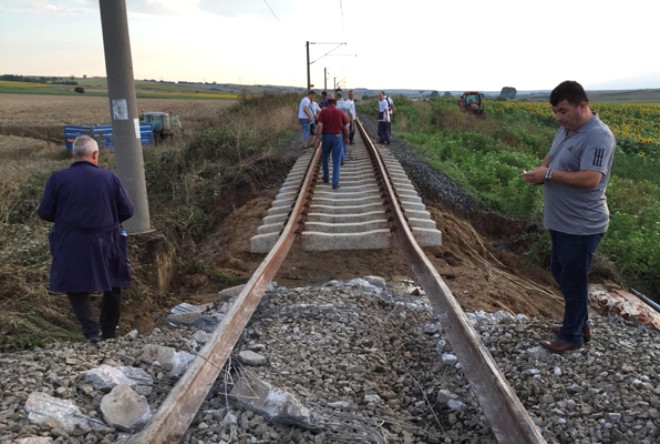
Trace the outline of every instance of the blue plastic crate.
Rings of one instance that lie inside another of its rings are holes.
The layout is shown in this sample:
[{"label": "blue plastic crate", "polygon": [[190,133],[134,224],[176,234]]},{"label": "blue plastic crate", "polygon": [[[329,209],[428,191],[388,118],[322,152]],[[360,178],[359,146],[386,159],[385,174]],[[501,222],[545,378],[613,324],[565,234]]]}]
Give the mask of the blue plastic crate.
[{"label": "blue plastic crate", "polygon": [[[75,138],[82,135],[87,135],[97,140],[100,150],[106,149],[111,150],[115,149],[112,134],[112,125],[108,124],[90,126],[88,125],[68,125],[64,127],[64,132],[66,144],[66,149],[70,151]],[[151,124],[140,124],[141,145],[154,145],[153,129]]]}]

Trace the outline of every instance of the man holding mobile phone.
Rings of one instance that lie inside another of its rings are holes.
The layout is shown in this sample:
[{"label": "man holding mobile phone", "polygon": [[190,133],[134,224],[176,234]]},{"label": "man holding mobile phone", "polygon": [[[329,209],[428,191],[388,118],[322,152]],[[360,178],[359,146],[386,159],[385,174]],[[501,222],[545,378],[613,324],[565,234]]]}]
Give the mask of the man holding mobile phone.
[{"label": "man holding mobile phone", "polygon": [[608,126],[599,119],[598,115],[590,110],[587,96],[582,86],[574,81],[564,81],[551,92],[550,101],[556,119],[561,126],[555,136],[549,153],[537,168],[522,173],[523,180],[534,185],[543,185],[544,207],[544,226],[549,230],[552,248],[550,266],[552,274],[558,284],[565,303],[564,315],[562,324],[553,326],[550,330],[557,335],[551,341],[541,341],[540,345],[554,353],[562,353],[579,348],[591,339],[592,333],[588,321],[588,272],[595,252],[609,224],[609,214],[605,193],[610,175],[616,140]]}]

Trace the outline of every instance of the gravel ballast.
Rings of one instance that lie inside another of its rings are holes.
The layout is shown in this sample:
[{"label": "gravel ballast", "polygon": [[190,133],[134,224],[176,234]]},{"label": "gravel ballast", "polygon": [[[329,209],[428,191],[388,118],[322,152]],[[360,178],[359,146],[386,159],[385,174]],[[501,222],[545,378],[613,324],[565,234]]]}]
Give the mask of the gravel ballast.
[{"label": "gravel ballast", "polygon": [[[187,443],[483,443],[496,442],[449,343],[425,296],[412,296],[396,283],[371,278],[346,282],[332,282],[295,288],[273,287],[265,295],[182,442]],[[538,340],[549,339],[551,322],[503,312],[467,314],[477,332],[549,443],[660,443],[660,332],[616,317],[590,316],[594,338],[585,348],[562,355],[552,355],[538,346]],[[109,443],[123,440],[127,433],[105,423],[100,406],[109,389],[95,390],[82,375],[104,364],[117,368],[129,366],[144,370],[153,380],[153,387],[142,387],[151,410],[156,411],[178,379],[158,362],[145,363],[142,357],[146,348],[161,344],[181,352],[196,353],[222,316],[206,314],[195,320],[195,314],[182,316],[186,322],[164,324],[147,335],[131,334],[95,345],[85,342],[58,344],[17,353],[0,353],[0,443]],[[447,177],[420,161],[417,155],[395,137],[390,148],[426,199],[436,200],[467,212],[475,210],[475,203]],[[250,404],[227,395],[245,376],[264,383],[296,399],[309,413],[304,420],[283,421],[253,409]],[[96,419],[97,426],[65,431],[61,427],[29,421],[25,406],[29,396],[37,392],[74,403],[83,415]],[[363,121],[369,132],[375,134],[375,120],[366,116]]]},{"label": "gravel ballast", "polygon": [[[385,442],[397,443],[496,442],[492,432],[425,297],[402,295],[395,289],[382,289],[382,280],[358,280],[295,288],[280,288],[267,292],[183,441],[187,443],[260,442],[336,443]],[[548,442],[570,443],[623,442],[654,443],[660,440],[660,334],[655,330],[619,319],[592,316],[594,338],[588,346],[565,355],[552,355],[539,347],[537,341],[549,337],[549,322],[500,312],[467,314],[471,322]],[[130,335],[96,345],[88,343],[54,344],[46,348],[0,355],[0,382],[4,390],[0,408],[0,434],[3,443],[22,438],[42,436],[57,442],[114,442],[125,434],[110,426],[71,433],[28,421],[24,406],[27,398],[33,391],[72,401],[82,413],[102,420],[99,408],[105,392],[90,390],[81,374],[102,364],[141,367],[154,378],[154,388],[146,397],[154,412],[176,381],[161,366],[145,364],[139,358],[147,344],[165,345],[193,353],[200,346],[193,338],[203,336],[194,326],[167,326],[145,335]],[[249,375],[293,396],[311,412],[307,423],[294,425],[278,423],[226,395],[239,378]],[[238,355],[248,350],[263,357],[265,361],[247,365]]]}]

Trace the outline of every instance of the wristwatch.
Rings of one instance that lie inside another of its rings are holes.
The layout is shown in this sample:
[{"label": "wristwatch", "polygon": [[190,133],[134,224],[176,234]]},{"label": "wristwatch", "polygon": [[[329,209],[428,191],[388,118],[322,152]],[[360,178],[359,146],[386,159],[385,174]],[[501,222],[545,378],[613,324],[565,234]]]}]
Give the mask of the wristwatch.
[{"label": "wristwatch", "polygon": [[552,169],[548,168],[545,177],[545,182],[548,182],[552,180]]}]

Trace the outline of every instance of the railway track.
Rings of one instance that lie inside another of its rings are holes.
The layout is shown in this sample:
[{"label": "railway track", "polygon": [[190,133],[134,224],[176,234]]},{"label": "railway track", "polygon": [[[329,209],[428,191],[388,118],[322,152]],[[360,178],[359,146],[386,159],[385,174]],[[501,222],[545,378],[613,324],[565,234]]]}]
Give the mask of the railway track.
[{"label": "railway track", "polygon": [[335,190],[319,180],[320,149],[300,157],[258,232],[251,242],[252,251],[268,253],[214,333],[143,430],[127,439],[131,443],[168,443],[180,441],[223,368],[266,289],[294,244],[309,250],[388,248],[395,246],[403,250],[443,326],[473,391],[498,441],[502,443],[545,443],[544,438],[487,351],[446,284],[420,248],[425,245],[438,245],[442,238],[400,167],[386,149],[378,149],[368,137],[362,125],[357,123],[363,141],[358,144],[342,171],[341,189]]},{"label": "railway track", "polygon": [[[300,233],[300,246],[307,251],[377,249],[392,248],[396,238],[392,233],[392,207],[384,196],[385,190],[382,183],[383,176],[370,153],[366,144],[360,139],[350,147],[347,161],[341,169],[340,188],[334,191],[330,185],[320,180],[320,165],[311,171],[312,178],[309,196],[299,229]],[[396,199],[405,213],[406,218],[418,244],[422,246],[441,246],[441,235],[425,206],[400,165],[389,150],[381,150],[381,155],[389,178],[396,191]],[[301,184],[313,153],[307,153],[299,158],[280,191],[263,222],[251,240],[251,252],[256,253],[267,253],[275,244],[289,216],[291,207],[298,195]]]}]

